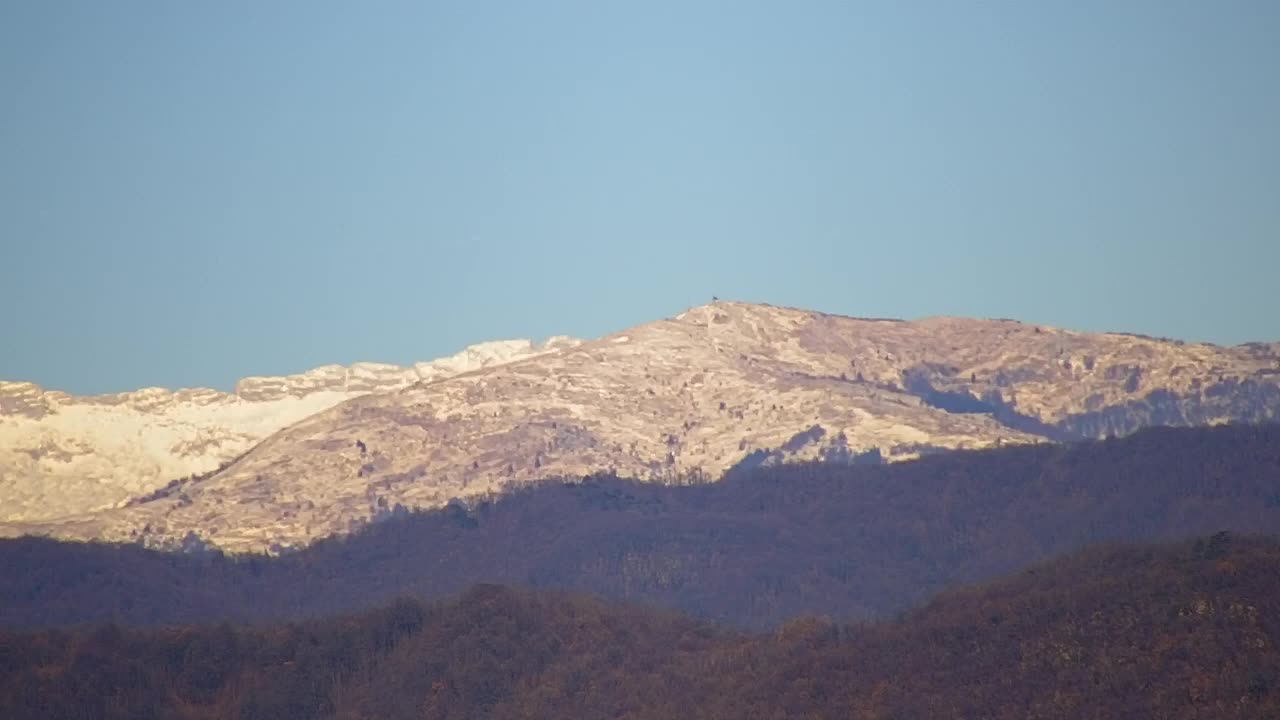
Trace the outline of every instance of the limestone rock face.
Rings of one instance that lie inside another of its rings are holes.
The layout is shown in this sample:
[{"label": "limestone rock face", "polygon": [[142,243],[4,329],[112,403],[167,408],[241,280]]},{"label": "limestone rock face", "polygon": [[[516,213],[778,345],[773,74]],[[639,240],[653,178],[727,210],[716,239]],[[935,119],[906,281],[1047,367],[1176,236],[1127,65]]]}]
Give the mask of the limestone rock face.
[{"label": "limestone rock face", "polygon": [[[358,380],[361,396],[336,402],[272,434],[221,471],[174,485],[144,501],[52,521],[0,524],[2,533],[30,532],[172,544],[190,533],[229,551],[255,551],[297,546],[392,514],[396,506],[433,507],[544,477],[571,477],[604,470],[659,481],[714,480],[736,464],[823,458],[833,461],[901,460],[940,450],[1129,433],[1147,425],[1267,421],[1280,417],[1280,344],[1253,344],[1229,348],[1118,334],[1088,334],[1004,320],[937,318],[909,321],[850,318],[772,306],[719,302],[587,343],[555,343],[476,370],[429,382],[384,381],[376,390]],[[361,377],[394,378],[387,366],[370,366]],[[277,398],[285,392],[270,383],[253,383],[252,389]],[[12,406],[41,407],[26,394]],[[335,392],[337,375],[315,385]]]}]

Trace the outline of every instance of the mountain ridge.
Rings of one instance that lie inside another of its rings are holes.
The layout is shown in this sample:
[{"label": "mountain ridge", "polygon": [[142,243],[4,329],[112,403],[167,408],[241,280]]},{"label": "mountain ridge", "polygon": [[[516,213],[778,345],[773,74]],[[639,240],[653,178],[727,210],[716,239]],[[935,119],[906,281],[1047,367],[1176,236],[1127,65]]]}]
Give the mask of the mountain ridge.
[{"label": "mountain ridge", "polygon": [[742,461],[780,462],[823,458],[843,461],[868,455],[894,461],[943,450],[1124,434],[1146,426],[1268,421],[1280,417],[1280,345],[1254,344],[1227,348],[1119,334],[1090,334],[1012,321],[938,317],[915,320],[862,319],[766,305],[719,301],[579,344],[447,378],[345,400],[271,434],[230,465],[143,503],[44,523],[0,524],[0,533],[40,532],[60,536],[176,542],[191,532],[228,550],[256,550],[302,544],[356,527],[392,506],[431,507],[542,477],[583,475],[603,470],[665,482],[714,479]]}]

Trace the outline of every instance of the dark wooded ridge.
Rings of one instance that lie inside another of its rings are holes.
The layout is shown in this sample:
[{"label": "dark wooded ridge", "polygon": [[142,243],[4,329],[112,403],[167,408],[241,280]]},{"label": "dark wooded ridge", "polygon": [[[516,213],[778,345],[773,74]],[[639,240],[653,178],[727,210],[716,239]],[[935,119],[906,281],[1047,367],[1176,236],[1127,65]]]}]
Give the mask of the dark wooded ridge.
[{"label": "dark wooded ridge", "polygon": [[674,614],[570,596],[483,585],[444,605],[406,599],[362,615],[261,628],[236,628],[229,625],[130,630],[115,626],[0,635],[0,715],[11,720],[77,718],[271,718],[585,719],[784,718],[1136,718],[1277,718],[1280,706],[1280,542],[1222,534],[1169,546],[1100,547],[979,587],[950,591],[892,624],[849,626],[812,618],[795,619],[770,634],[745,636]]}]

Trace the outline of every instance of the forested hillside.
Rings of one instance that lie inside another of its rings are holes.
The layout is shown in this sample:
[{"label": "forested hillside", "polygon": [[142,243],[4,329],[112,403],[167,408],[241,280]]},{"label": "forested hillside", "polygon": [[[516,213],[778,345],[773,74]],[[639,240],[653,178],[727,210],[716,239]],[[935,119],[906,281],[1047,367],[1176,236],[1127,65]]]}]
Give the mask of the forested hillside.
[{"label": "forested hillside", "polygon": [[113,626],[0,636],[0,715],[11,720],[75,718],[429,718],[631,718],[635,720],[701,718],[889,717],[896,718],[1268,718],[1280,711],[1280,545],[1275,540],[1218,535],[1168,546],[1100,547],[979,587],[949,591],[894,623],[849,626],[812,618],[797,619],[768,634],[750,636],[724,631],[684,617],[578,597],[484,585],[444,605],[406,599],[362,615],[255,629],[215,626],[138,630]]}]

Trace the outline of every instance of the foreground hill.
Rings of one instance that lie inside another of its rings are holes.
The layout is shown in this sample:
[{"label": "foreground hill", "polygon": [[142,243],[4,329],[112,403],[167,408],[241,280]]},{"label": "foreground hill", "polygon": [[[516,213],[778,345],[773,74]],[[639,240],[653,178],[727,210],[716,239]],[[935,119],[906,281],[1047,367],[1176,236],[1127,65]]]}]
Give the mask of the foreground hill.
[{"label": "foreground hill", "polygon": [[903,460],[936,450],[1124,434],[1149,425],[1202,425],[1231,421],[1262,422],[1280,417],[1280,351],[1264,344],[1225,348],[1126,335],[1080,333],[1009,321],[936,318],[908,322],[858,319],[769,306],[720,302],[584,344],[448,378],[348,400],[274,434],[234,463],[210,477],[181,482],[123,508],[47,522],[0,525],[1,534],[39,533],[78,539],[139,540],[150,545],[173,545],[193,531],[204,541],[235,552],[301,545],[358,527],[387,507],[429,508],[540,478],[588,474],[606,470],[642,480],[714,479],[747,457],[775,461],[858,456]]},{"label": "foreground hill", "polygon": [[815,619],[795,619],[773,634],[753,637],[728,633],[681,617],[556,595],[481,585],[448,605],[430,605],[408,600],[359,616],[252,630],[220,626],[139,631],[114,627],[0,637],[0,714],[7,718],[389,718],[629,718],[636,720],[821,717],[966,718],[1197,718],[1274,718],[1280,705],[1280,546],[1275,541],[1218,535],[1172,546],[1098,548],[983,587],[951,591],[896,623],[849,627]]},{"label": "foreground hill", "polygon": [[756,468],[710,484],[676,487],[608,478],[545,483],[484,502],[417,514],[387,511],[387,519],[349,538],[329,540],[279,558],[228,558],[215,553],[167,554],[132,546],[88,545],[31,539],[0,541],[0,626],[25,627],[113,619],[129,623],[179,623],[222,620],[257,622],[359,609],[408,593],[430,598],[449,597],[480,581],[584,590],[630,601],[664,605],[740,627],[769,627],[801,613],[821,613],[840,619],[883,617],[904,610],[957,583],[989,579],[1098,542],[1168,540],[1216,531],[1275,532],[1280,528],[1280,425],[1186,429],[1150,429],[1123,439],[942,454],[888,466],[817,464]]},{"label": "foreground hill", "polygon": [[0,520],[15,523],[46,522],[121,505],[132,498],[146,495],[179,478],[208,474],[229,463],[274,432],[343,401],[373,393],[394,391],[415,384],[570,347],[578,341],[557,337],[540,346],[526,340],[499,341],[472,346],[455,355],[406,367],[376,363],[358,363],[349,367],[332,365],[285,377],[251,377],[240,380],[231,394],[201,387],[174,391],[158,388],[88,397],[48,390],[31,383],[0,381]]}]

